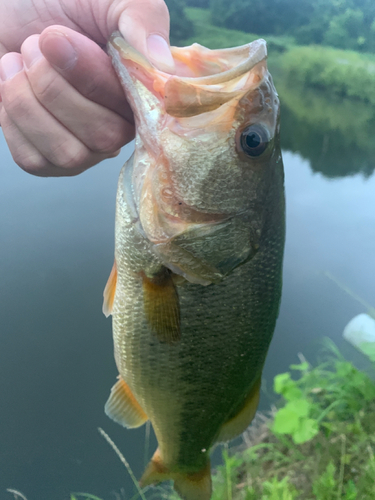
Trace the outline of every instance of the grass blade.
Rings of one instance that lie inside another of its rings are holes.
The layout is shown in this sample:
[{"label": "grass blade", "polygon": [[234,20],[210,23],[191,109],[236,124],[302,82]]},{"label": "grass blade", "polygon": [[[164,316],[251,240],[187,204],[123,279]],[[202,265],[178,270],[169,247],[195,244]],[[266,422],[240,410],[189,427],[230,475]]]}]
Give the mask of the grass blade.
[{"label": "grass blade", "polygon": [[20,492],[16,490],[8,488],[6,491],[13,494],[15,499],[16,500],[20,499],[19,498],[23,500],[27,500],[27,498]]},{"label": "grass blade", "polygon": [[115,444],[112,440],[103,429],[99,428],[98,429],[99,431],[115,452],[119,458],[126,468],[142,500],[146,500],[146,498],[141,488],[140,487],[138,482],[129,464],[123,455]]}]

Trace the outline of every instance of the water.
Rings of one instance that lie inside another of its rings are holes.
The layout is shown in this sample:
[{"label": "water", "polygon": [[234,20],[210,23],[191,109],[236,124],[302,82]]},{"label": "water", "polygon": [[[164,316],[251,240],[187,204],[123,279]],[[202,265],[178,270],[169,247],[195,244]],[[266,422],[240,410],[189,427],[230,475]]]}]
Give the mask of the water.
[{"label": "water", "polygon": [[[144,464],[143,429],[126,431],[105,417],[103,407],[117,374],[112,353],[111,324],[101,313],[102,291],[113,263],[113,235],[115,195],[118,172],[132,149],[125,147],[120,157],[106,162],[75,178],[41,179],[26,174],[14,165],[1,135],[0,244],[0,319],[0,498],[7,498],[5,488],[15,488],[27,495],[28,500],[68,500],[70,491],[86,491],[106,499],[116,499],[114,492],[124,488],[128,499],[135,489],[122,465],[96,429],[102,426],[123,451],[139,478]],[[323,336],[329,336],[350,355],[355,355],[341,339],[342,330],[347,322],[364,308],[324,275],[327,270],[369,302],[375,303],[373,272],[375,265],[374,155],[370,132],[375,112],[349,102],[335,103],[314,92],[289,95],[286,87],[281,96],[284,102],[283,137],[287,200],[287,238],[284,271],[284,288],[279,320],[264,372],[265,390],[270,392],[274,375],[287,369],[290,363],[296,362],[299,351],[313,361]],[[265,409],[269,406],[269,399],[264,395],[260,406]],[[152,441],[150,451],[156,446]]]}]

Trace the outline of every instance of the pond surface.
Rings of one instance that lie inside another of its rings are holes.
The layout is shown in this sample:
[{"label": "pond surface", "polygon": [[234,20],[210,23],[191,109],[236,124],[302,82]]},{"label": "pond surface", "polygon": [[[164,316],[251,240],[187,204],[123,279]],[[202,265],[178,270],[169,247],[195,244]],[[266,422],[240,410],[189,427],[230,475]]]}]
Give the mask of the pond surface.
[{"label": "pond surface", "polygon": [[[111,322],[101,314],[102,292],[113,263],[113,238],[115,195],[118,173],[125,159],[130,155],[131,147],[124,148],[120,157],[106,162],[75,178],[43,179],[28,175],[14,165],[2,136],[0,136],[1,165],[0,202],[0,319],[0,498],[6,498],[5,488],[21,490],[29,500],[68,500],[70,491],[86,491],[105,499],[116,499],[115,493],[124,488],[126,498],[131,498],[134,488],[124,467],[98,432],[97,427],[104,428],[124,453],[138,478],[144,467],[144,428],[127,432],[105,416],[103,407],[117,374],[112,353]],[[346,322],[365,309],[325,275],[327,271],[364,299],[375,305],[375,191],[373,125],[375,111],[352,102],[337,102],[312,92],[291,93],[286,85],[280,93],[284,105],[282,125],[287,202],[287,236],[284,271],[284,289],[279,319],[264,371],[265,390],[261,403],[262,410],[269,408],[273,377],[298,360],[297,355],[301,352],[313,362],[323,336],[331,337],[350,357],[355,355],[340,339]],[[150,445],[150,453],[156,448],[153,440]]]}]

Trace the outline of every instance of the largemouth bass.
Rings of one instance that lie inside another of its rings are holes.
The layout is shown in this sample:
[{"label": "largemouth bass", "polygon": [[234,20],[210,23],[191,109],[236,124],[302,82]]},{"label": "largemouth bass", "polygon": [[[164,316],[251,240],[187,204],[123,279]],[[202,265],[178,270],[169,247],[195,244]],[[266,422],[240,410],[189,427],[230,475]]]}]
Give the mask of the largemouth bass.
[{"label": "largemouth bass", "polygon": [[207,500],[211,497],[210,451],[216,443],[230,440],[244,431],[253,418],[258,404],[261,374],[276,322],[280,299],[285,216],[282,160],[279,139],[279,101],[266,64],[266,45],[263,39],[234,49],[210,50],[196,44],[183,48],[171,48],[177,70],[173,76],[158,70],[115,33],[109,44],[109,51],[133,111],[136,125],[135,152],[121,170],[117,192],[114,265],[104,293],[104,313],[112,314],[115,358],[120,374],[104,410],[110,417],[127,428],[139,427],[150,419],[158,441],[158,447],[141,480],[141,486],[172,479],[177,492],[186,500]]}]

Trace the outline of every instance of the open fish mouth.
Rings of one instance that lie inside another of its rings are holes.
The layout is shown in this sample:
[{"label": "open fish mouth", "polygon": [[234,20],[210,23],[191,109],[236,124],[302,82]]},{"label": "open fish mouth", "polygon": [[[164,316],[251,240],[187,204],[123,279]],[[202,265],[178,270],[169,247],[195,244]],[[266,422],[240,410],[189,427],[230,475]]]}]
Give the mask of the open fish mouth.
[{"label": "open fish mouth", "polygon": [[212,50],[195,43],[187,47],[170,47],[176,66],[176,73],[172,75],[159,70],[124,40],[120,33],[116,32],[112,36],[109,43],[130,72],[132,67],[144,85],[149,88],[151,78],[153,90],[160,93],[165,105],[165,110],[170,116],[179,117],[195,116],[216,109],[224,103],[257,87],[267,71],[266,63],[267,53],[266,42],[260,39],[245,45],[233,48]]}]

